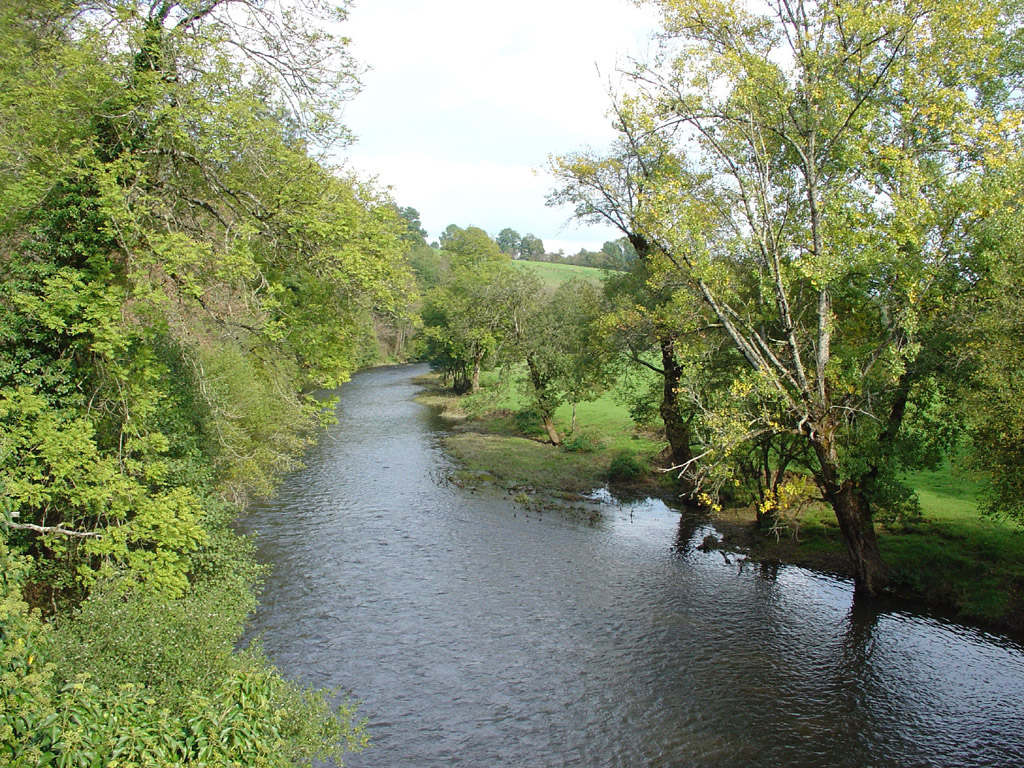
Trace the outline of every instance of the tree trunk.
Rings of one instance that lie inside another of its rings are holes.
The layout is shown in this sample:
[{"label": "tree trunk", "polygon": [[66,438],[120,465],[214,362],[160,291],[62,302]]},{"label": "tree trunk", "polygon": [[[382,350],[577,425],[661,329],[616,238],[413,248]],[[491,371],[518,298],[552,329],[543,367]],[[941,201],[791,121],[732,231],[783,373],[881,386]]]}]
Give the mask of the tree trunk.
[{"label": "tree trunk", "polygon": [[467,376],[466,367],[463,363],[456,368],[452,370],[452,387],[456,394],[462,395],[468,391],[470,386],[470,382]]},{"label": "tree trunk", "polygon": [[556,446],[561,444],[562,440],[556,428],[550,415],[545,412],[542,416],[544,426],[551,443]]},{"label": "tree trunk", "polygon": [[[681,417],[678,407],[678,393],[682,371],[676,360],[674,350],[674,340],[663,336],[659,341],[662,355],[663,385],[663,396],[660,408],[660,414],[664,423],[666,438],[669,444],[671,466],[680,467],[692,460],[691,435],[688,423]],[[693,484],[690,478],[684,476],[679,479],[685,496],[689,496],[693,491]]]},{"label": "tree trunk", "polygon": [[471,394],[475,393],[479,390],[483,353],[481,352],[474,356],[472,375],[469,391]]},{"label": "tree trunk", "polygon": [[834,510],[854,572],[855,592],[875,597],[889,585],[891,576],[879,550],[870,505],[859,482],[849,479],[839,482],[838,464],[833,457],[834,449],[827,441],[814,444],[821,468],[819,481],[826,499]]},{"label": "tree trunk", "polygon": [[857,484],[847,480],[834,493],[825,493],[835,512],[846,547],[854,568],[855,591],[874,596],[881,593],[890,583],[890,573],[880,554],[874,528],[870,506]]}]

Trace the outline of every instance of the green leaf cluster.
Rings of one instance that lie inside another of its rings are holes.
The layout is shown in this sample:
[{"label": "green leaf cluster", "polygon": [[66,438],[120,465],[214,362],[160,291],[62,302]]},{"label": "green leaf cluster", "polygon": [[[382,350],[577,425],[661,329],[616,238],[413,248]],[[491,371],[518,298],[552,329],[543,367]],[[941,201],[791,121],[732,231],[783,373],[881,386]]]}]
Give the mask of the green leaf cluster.
[{"label": "green leaf cluster", "polygon": [[0,7],[0,542],[4,591],[0,597],[0,674],[4,675],[0,760],[26,765],[289,765],[358,746],[364,737],[346,706],[332,711],[327,695],[292,687],[255,653],[234,651],[260,575],[247,542],[231,532],[231,521],[250,497],[272,492],[280,475],[296,467],[317,428],[331,416],[331,402],[310,396],[317,387],[334,387],[358,367],[379,359],[376,325],[408,323],[414,287],[405,257],[409,224],[386,193],[325,163],[325,149],[348,139],[337,109],[358,83],[346,42],[323,24],[345,14],[322,0],[301,0],[282,10],[266,3],[15,0]]}]

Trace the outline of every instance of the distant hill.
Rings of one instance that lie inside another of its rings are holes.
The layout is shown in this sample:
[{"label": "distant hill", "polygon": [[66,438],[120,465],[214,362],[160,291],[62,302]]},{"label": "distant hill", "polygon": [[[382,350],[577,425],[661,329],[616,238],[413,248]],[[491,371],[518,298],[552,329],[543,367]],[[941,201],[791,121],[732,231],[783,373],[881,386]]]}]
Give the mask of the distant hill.
[{"label": "distant hill", "polygon": [[598,284],[602,282],[608,274],[608,270],[595,268],[545,262],[539,262],[523,260],[514,260],[513,265],[520,269],[529,269],[539,276],[547,288],[554,290],[564,283],[574,278],[581,278]]}]

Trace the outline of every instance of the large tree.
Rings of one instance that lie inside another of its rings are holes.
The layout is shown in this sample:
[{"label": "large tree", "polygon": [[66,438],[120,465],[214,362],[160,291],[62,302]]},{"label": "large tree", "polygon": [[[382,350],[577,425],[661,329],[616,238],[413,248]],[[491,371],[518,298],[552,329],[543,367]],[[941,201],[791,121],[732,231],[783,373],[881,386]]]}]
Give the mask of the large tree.
[{"label": "large tree", "polygon": [[669,466],[679,468],[684,494],[688,496],[697,488],[693,478],[694,410],[681,401],[684,371],[680,348],[685,338],[694,347],[702,324],[698,313],[680,314],[679,309],[687,300],[678,301],[679,281],[665,275],[668,262],[657,244],[644,233],[644,220],[651,193],[662,177],[673,178],[678,168],[667,137],[653,131],[650,119],[627,102],[615,105],[615,127],[619,133],[611,152],[603,156],[590,151],[566,155],[553,160],[552,170],[561,185],[548,196],[548,205],[572,206],[575,217],[584,221],[616,227],[637,257],[628,276],[611,280],[608,286],[618,308],[618,343],[631,364],[654,372],[661,378],[658,409],[669,445],[667,459]]},{"label": "large tree", "polygon": [[531,233],[522,236],[520,243],[520,256],[524,259],[539,259],[543,257],[545,253],[545,248],[542,240]]},{"label": "large tree", "polygon": [[971,225],[973,183],[1013,122],[1004,123],[988,96],[996,91],[1002,31],[1013,27],[995,3],[934,1],[909,3],[772,1],[754,10],[731,0],[662,0],[666,68],[648,67],[636,73],[653,131],[674,143],[679,169],[648,192],[641,233],[676,263],[679,276],[704,303],[746,362],[747,371],[735,377],[733,406],[719,420],[721,437],[700,460],[724,459],[731,447],[772,434],[793,434],[806,441],[815,459],[810,468],[823,496],[834,509],[853,565],[858,592],[878,593],[890,578],[875,541],[873,507],[900,504],[900,441],[905,413],[923,391],[941,356],[942,292],[959,277],[963,230]]},{"label": "large tree", "polygon": [[521,237],[518,232],[510,228],[504,228],[499,233],[496,239],[498,245],[502,252],[514,257],[518,256],[520,251]]},{"label": "large tree", "polygon": [[514,275],[510,260],[484,230],[471,226],[465,229],[450,224],[445,233],[442,255],[448,266],[436,287],[428,293],[423,313],[429,358],[434,365],[452,377],[454,389],[460,393],[477,391],[485,362],[496,350],[501,340],[499,316],[499,306],[492,295],[496,287]]}]

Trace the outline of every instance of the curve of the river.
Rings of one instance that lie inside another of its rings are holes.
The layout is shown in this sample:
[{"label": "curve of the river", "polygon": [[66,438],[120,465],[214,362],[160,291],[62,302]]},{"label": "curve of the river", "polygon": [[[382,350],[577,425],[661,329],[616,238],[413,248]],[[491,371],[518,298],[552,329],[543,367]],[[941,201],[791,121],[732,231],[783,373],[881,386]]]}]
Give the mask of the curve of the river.
[{"label": "curve of the river", "polygon": [[853,605],[850,583],[794,567],[764,570],[695,549],[709,530],[659,503],[604,504],[597,524],[556,513],[529,511],[503,494],[457,488],[446,480],[453,467],[438,444],[444,429],[429,410],[413,402],[412,377],[426,369],[413,366],[367,370],[339,389],[338,423],[307,457],[307,468],[289,477],[275,499],[255,506],[244,526],[258,535],[260,558],[274,566],[252,626],[270,657],[290,677],[349,691],[368,720],[374,747],[347,760],[348,765],[390,768],[608,766],[1024,766],[1024,647],[1007,638],[886,604]]}]

